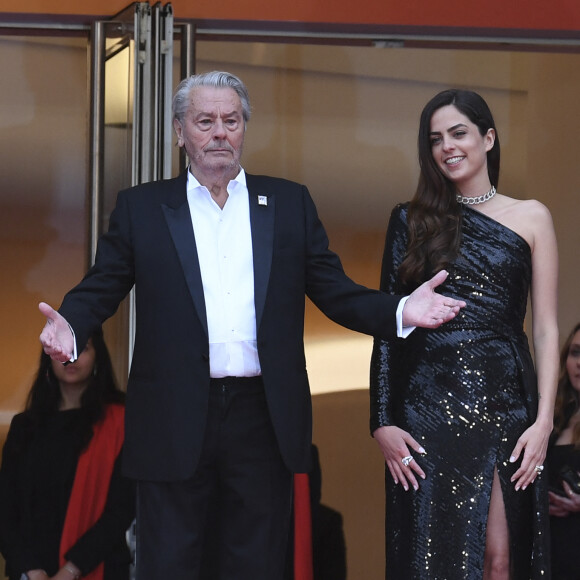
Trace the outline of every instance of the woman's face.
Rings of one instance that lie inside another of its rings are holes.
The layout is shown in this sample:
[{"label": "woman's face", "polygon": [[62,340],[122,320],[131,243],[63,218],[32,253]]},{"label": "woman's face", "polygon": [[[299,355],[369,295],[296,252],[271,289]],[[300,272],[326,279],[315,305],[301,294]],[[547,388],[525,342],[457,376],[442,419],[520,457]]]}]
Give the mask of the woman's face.
[{"label": "woman's face", "polygon": [[570,345],[566,365],[567,372],[571,383],[574,389],[578,392],[580,392],[580,330],[575,333],[575,334]]},{"label": "woman's face", "polygon": [[80,354],[76,361],[65,366],[59,362],[52,360],[51,362],[53,371],[57,379],[61,385],[86,387],[94,368],[96,353],[90,338],[85,348]]},{"label": "woman's face", "polygon": [[488,182],[487,167],[487,152],[493,147],[495,140],[495,131],[490,129],[482,136],[477,126],[473,123],[453,105],[446,105],[436,110],[431,118],[430,129],[431,150],[435,162],[446,177],[457,185],[459,191],[469,195],[468,185],[471,180],[477,179]]}]

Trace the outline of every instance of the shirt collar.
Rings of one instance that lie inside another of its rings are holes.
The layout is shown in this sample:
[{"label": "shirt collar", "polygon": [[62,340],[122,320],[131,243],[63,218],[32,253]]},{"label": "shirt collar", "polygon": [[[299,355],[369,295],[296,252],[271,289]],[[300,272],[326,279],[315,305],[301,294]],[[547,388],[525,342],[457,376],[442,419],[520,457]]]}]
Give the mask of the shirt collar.
[{"label": "shirt collar", "polygon": [[[229,182],[228,187],[228,193],[230,190],[234,191],[240,185],[246,188],[246,177],[244,169],[240,167],[240,171],[234,179]],[[187,191],[189,192],[195,189],[204,187],[197,179],[190,170],[188,167]]]}]

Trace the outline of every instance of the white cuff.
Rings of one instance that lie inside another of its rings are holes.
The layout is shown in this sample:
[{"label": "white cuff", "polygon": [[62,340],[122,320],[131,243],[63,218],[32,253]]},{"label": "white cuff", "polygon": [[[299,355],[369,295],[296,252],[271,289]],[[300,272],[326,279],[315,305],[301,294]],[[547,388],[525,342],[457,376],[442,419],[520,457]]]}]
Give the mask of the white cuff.
[{"label": "white cuff", "polygon": [[76,337],[74,331],[70,325],[69,323],[69,328],[73,337],[73,350],[71,358],[69,362],[75,362],[78,358],[78,352],[77,348]]},{"label": "white cuff", "polygon": [[397,337],[402,338],[406,338],[415,330],[416,326],[403,327],[403,310],[407,300],[408,300],[409,296],[405,296],[405,297],[401,299],[398,305],[396,313]]}]

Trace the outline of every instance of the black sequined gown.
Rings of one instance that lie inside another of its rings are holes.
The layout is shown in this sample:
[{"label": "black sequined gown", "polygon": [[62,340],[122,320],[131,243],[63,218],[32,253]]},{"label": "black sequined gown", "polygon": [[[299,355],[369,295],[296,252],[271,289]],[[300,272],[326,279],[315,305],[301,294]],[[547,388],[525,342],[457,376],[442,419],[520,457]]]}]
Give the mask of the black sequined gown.
[{"label": "black sequined gown", "polygon": [[[507,515],[514,580],[549,579],[547,493],[541,477],[525,491],[515,491],[510,479],[520,463],[510,464],[508,460],[517,440],[536,415],[537,397],[535,374],[523,325],[531,279],[531,251],[526,241],[503,225],[468,207],[463,209],[461,255],[448,267],[449,277],[437,291],[468,302],[457,318],[435,330],[417,329],[406,339],[375,340],[371,368],[371,431],[382,425],[395,425],[410,432],[423,446],[428,454],[415,457],[427,475],[417,492],[394,485],[389,472],[386,477],[386,580],[468,580],[482,579],[487,519],[494,469],[499,472]],[[395,207],[389,223],[381,279],[381,290],[402,293],[396,273],[407,247],[407,204]]]}]

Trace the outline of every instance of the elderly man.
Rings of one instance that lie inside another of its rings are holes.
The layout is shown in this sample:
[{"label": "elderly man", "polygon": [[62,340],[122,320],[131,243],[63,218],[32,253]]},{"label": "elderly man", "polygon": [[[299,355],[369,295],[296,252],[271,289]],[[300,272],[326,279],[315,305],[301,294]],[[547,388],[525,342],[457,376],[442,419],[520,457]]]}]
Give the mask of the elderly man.
[{"label": "elderly man", "polygon": [[[64,300],[58,313],[43,302],[39,307],[48,320],[40,338],[46,352],[61,363],[75,358],[75,344],[84,344],[93,329],[111,316],[132,287],[136,288],[136,338],[128,386],[124,474],[138,481],[137,532],[137,576],[139,580],[198,579],[205,526],[215,526],[219,544],[219,580],[279,580],[283,575],[291,501],[292,472],[307,472],[311,441],[311,401],[303,345],[305,294],[331,319],[349,329],[386,338],[406,326],[435,327],[454,317],[464,304],[437,294],[432,290],[446,278],[443,271],[405,300],[357,285],[345,275],[338,257],[328,249],[328,239],[306,187],[283,179],[248,174],[239,166],[250,108],[247,90],[238,77],[221,71],[188,77],[177,88],[173,102],[174,124],[179,146],[185,148],[191,163],[188,171],[174,179],[144,184],[120,193],[107,232],[99,241],[95,265]],[[219,516],[207,522],[208,498],[218,496]]]}]

